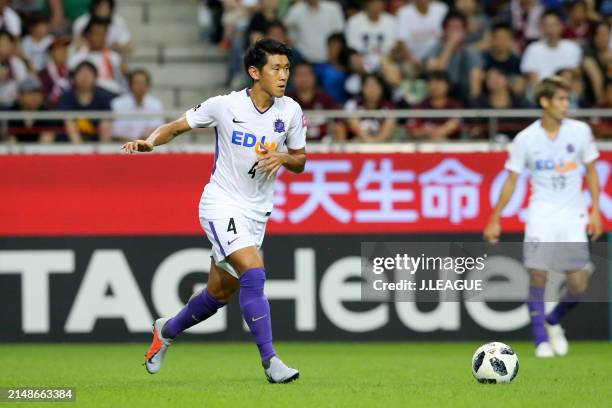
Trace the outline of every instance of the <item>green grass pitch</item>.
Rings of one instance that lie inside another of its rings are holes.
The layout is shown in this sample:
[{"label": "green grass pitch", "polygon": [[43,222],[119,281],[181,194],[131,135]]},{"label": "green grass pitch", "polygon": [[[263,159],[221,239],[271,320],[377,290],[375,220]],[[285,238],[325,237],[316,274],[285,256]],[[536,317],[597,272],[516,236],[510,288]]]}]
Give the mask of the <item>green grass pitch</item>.
[{"label": "green grass pitch", "polygon": [[477,383],[470,372],[470,361],[478,343],[278,343],[276,347],[281,357],[301,370],[301,378],[296,382],[284,385],[270,385],[264,378],[255,347],[247,343],[188,343],[179,341],[171,348],[161,373],[148,375],[141,364],[148,344],[116,344],[0,345],[0,387],[52,386],[76,388],[77,401],[73,403],[0,403],[0,406],[129,407],[307,407],[522,407],[610,407],[612,399],[612,342],[573,342],[568,357],[540,360],[534,357],[531,344],[524,342],[511,343],[519,356],[520,370],[515,382],[508,385],[486,385]]}]

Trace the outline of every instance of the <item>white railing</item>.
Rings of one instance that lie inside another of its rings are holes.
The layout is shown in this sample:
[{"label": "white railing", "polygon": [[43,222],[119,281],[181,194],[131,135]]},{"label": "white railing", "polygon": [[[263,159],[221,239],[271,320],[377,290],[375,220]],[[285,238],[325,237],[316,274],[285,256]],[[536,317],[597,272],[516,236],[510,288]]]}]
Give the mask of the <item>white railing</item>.
[{"label": "white railing", "polygon": [[[490,118],[494,119],[517,118],[537,118],[542,112],[538,109],[444,109],[436,110],[399,109],[395,110],[357,110],[353,111],[341,110],[327,110],[305,111],[306,117],[331,119],[338,118],[364,117],[373,118],[439,118],[462,118],[469,119]],[[141,119],[162,117],[167,118],[177,118],[184,114],[186,110],[170,110],[160,113],[119,113],[104,111],[0,111],[0,121],[15,119],[48,119],[55,120],[80,118],[93,119]],[[570,117],[589,118],[595,117],[606,118],[612,118],[612,109],[578,109],[570,111]]]},{"label": "white railing", "polygon": [[[476,151],[487,152],[504,150],[506,144],[495,140],[499,123],[503,119],[524,119],[528,122],[539,117],[541,111],[536,109],[514,110],[454,109],[456,110],[376,110],[372,111],[362,110],[356,111],[334,110],[304,111],[307,119],[327,120],[366,117],[371,118],[422,119],[431,118],[435,119],[446,118],[479,119],[487,122],[489,140],[434,142],[410,139],[404,142],[374,144],[329,142],[325,143],[309,143],[308,150],[323,152],[471,152]],[[186,111],[180,110],[171,110],[160,113],[117,113],[105,111],[26,111],[22,112],[10,111],[0,111],[0,139],[8,133],[8,120],[31,120],[36,119],[60,121],[79,118],[108,120],[121,119],[138,120],[161,117],[168,121],[180,117]],[[102,144],[96,143],[88,143],[80,145],[60,144],[47,145],[29,144],[0,144],[0,154],[39,153],[116,153],[120,144],[114,143]],[[155,149],[160,152],[213,152],[212,138],[200,136],[207,131],[196,130],[188,135],[177,138],[172,144]],[[571,111],[570,116],[583,120],[598,119],[612,119],[612,109],[582,109]],[[600,140],[597,145],[603,150],[612,150],[612,141]]]}]

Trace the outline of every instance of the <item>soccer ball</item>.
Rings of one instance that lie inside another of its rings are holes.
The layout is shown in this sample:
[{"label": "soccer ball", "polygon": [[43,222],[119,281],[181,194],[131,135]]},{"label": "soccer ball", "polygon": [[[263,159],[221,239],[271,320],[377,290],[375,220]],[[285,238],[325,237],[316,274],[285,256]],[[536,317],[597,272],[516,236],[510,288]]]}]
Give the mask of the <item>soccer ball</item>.
[{"label": "soccer ball", "polygon": [[477,349],[472,358],[472,372],[475,378],[481,383],[509,383],[517,376],[519,368],[519,364],[517,356],[510,346],[499,342],[492,342],[483,345]]}]

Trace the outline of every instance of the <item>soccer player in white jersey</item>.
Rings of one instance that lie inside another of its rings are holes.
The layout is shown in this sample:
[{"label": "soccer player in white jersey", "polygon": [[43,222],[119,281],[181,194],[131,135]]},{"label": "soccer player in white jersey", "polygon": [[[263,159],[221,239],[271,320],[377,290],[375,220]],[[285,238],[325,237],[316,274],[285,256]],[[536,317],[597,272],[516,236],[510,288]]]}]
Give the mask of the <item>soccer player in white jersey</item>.
[{"label": "soccer player in white jersey", "polygon": [[[484,231],[484,238],[491,243],[497,243],[501,232],[500,217],[503,209],[512,196],[518,176],[526,167],[530,175],[531,191],[524,240],[524,263],[529,272],[529,285],[528,306],[537,357],[551,357],[555,355],[565,355],[568,351],[568,344],[559,321],[568,311],[576,306],[587,287],[589,274],[588,233],[594,241],[602,234],[602,224],[599,209],[599,185],[594,161],[599,157],[590,127],[583,122],[566,118],[569,104],[569,84],[557,75],[543,79],[535,88],[535,97],[542,110],[542,117],[515,136],[505,167],[508,171],[508,175],[490,219]],[[544,302],[544,291],[548,272],[565,273],[566,293],[551,313],[545,315]],[[582,197],[582,166],[584,166],[586,185],[592,199],[590,216]]]},{"label": "soccer player in white jersey", "polygon": [[281,166],[294,173],[302,173],[306,160],[305,148],[306,126],[300,105],[284,94],[289,76],[289,58],[292,51],[281,43],[266,38],[251,46],[244,56],[244,66],[252,80],[251,88],[211,98],[189,110],[178,120],[158,127],[146,140],[139,140],[124,144],[123,149],[127,152],[149,152],[156,146],[167,143],[180,134],[193,128],[214,127],[216,131],[215,142],[215,159],[210,180],[204,189],[199,206],[199,219],[214,250],[206,288],[192,296],[186,306],[173,317],[156,319],[153,326],[153,342],[145,357],[145,368],[152,374],[159,371],[168,348],[175,337],[184,330],[207,319],[227,304],[234,293],[240,288],[239,301],[242,313],[258,348],[266,377],[270,383],[286,383],[298,378],[298,371],[285,365],[277,356],[272,344],[272,333],[269,303],[264,294],[265,273],[263,260],[259,250],[263,240],[267,220],[272,210],[273,186],[276,174]]}]

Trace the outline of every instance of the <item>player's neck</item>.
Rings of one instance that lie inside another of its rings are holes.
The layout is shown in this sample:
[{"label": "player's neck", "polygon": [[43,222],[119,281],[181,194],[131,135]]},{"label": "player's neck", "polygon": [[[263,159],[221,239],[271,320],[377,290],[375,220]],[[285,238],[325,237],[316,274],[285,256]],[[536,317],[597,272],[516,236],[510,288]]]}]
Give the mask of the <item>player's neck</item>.
[{"label": "player's neck", "polygon": [[261,112],[265,112],[274,102],[274,97],[269,94],[263,90],[257,85],[254,85],[249,91],[249,95],[253,103],[257,109]]},{"label": "player's neck", "polygon": [[561,125],[561,121],[549,115],[544,114],[542,117],[541,122],[542,127],[545,131],[548,137],[552,139],[556,138],[558,132]]}]

